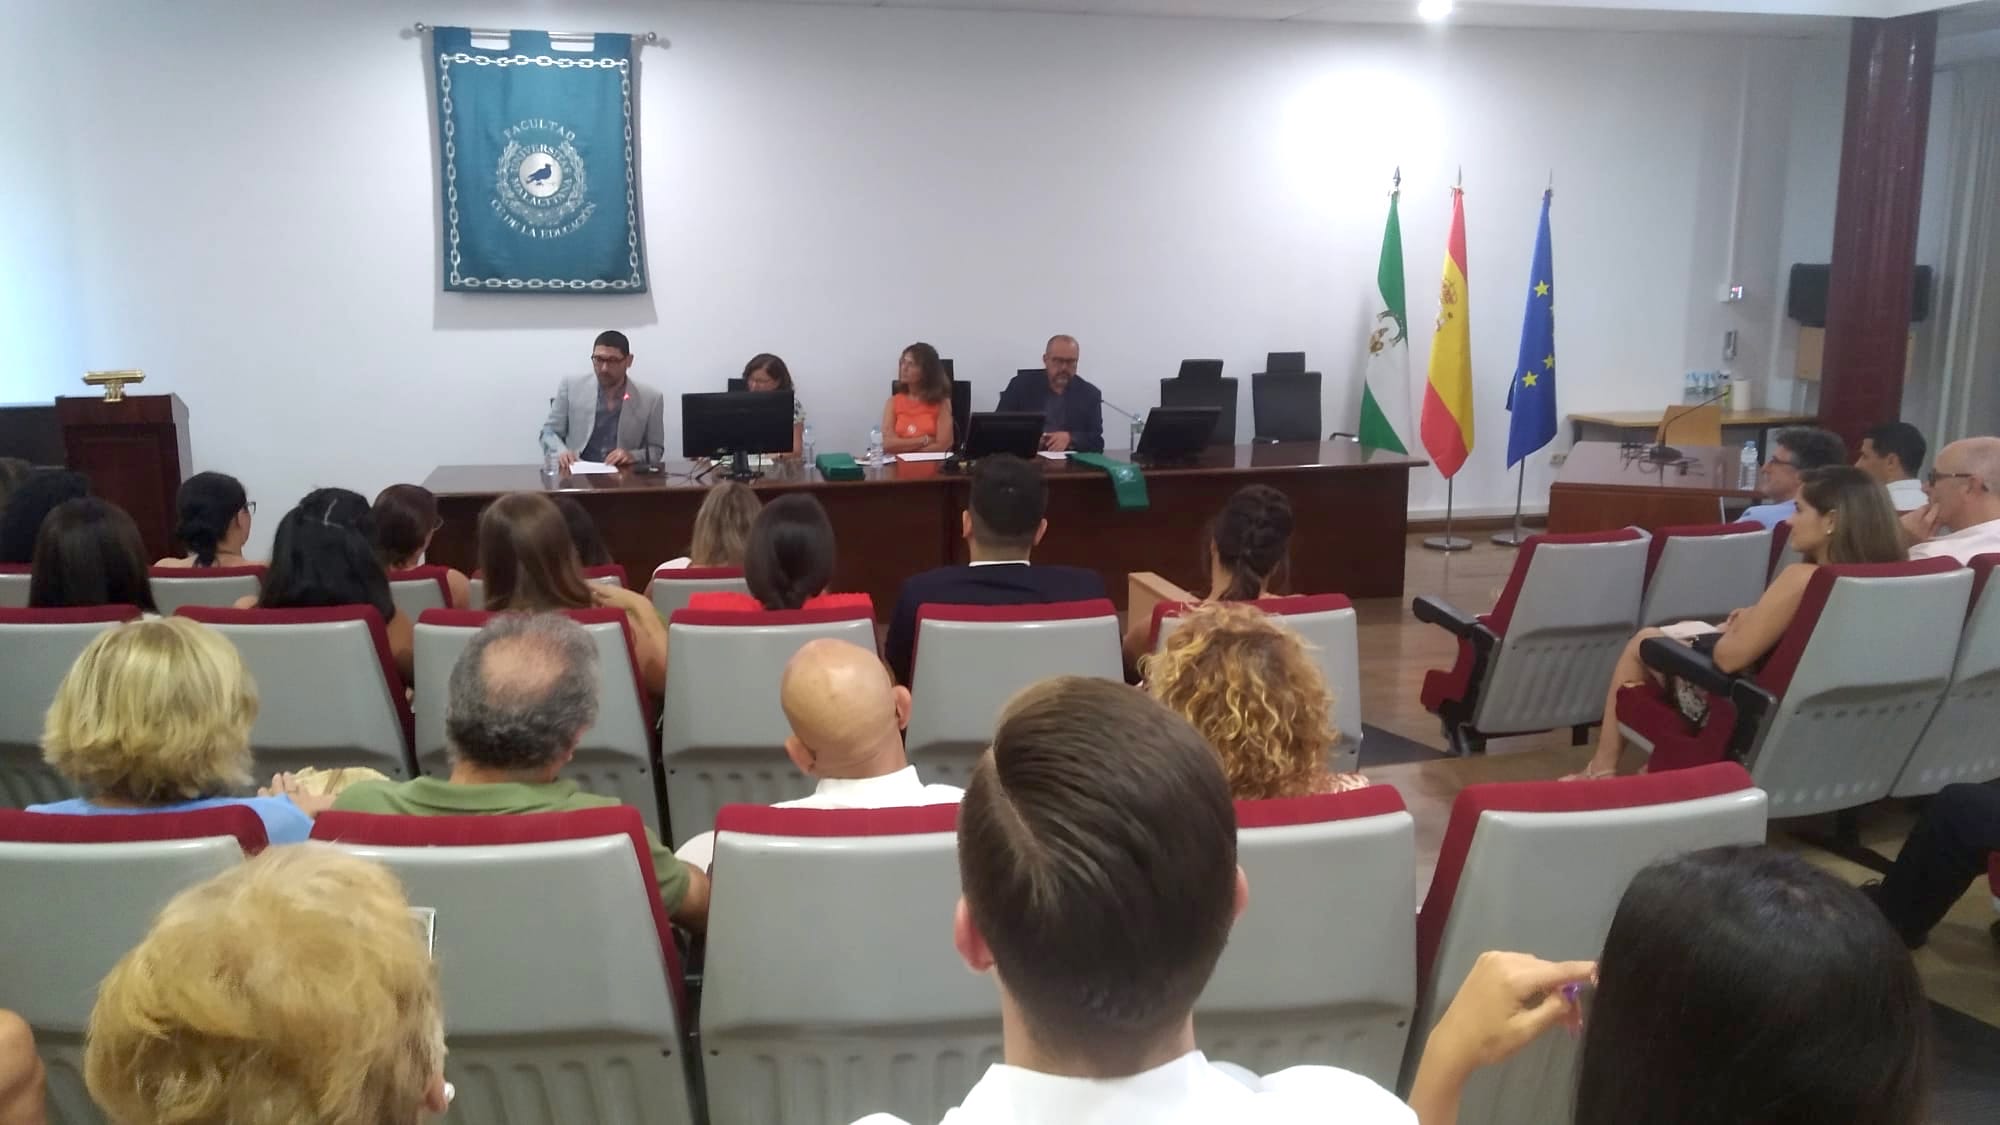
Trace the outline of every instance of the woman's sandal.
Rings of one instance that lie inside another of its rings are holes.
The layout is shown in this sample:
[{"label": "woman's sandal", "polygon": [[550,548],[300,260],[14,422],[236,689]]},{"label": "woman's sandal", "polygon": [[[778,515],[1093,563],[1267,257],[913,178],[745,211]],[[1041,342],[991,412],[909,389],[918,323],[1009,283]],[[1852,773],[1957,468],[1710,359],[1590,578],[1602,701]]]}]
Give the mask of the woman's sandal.
[{"label": "woman's sandal", "polygon": [[1581,771],[1562,776],[1559,780],[1563,782],[1600,780],[1618,776],[1616,769],[1601,771],[1587,768]]}]

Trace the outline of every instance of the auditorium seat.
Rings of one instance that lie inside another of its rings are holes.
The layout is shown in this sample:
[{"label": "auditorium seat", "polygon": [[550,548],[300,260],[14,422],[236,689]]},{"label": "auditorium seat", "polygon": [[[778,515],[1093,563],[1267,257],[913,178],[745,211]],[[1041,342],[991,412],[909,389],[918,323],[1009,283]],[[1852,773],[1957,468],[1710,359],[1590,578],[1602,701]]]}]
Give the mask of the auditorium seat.
[{"label": "auditorium seat", "polygon": [[1662,688],[1651,683],[1620,689],[1617,705],[1621,727],[1633,742],[1651,750],[1648,772],[1668,772],[1728,758],[1743,761],[1770,798],[1772,816],[1797,817],[1850,809],[1887,797],[1949,684],[1974,574],[1948,558],[1888,564],[1821,566],[1814,572],[1793,621],[1759,670],[1733,676],[1718,671],[1710,657],[1664,637],[1640,646],[1647,665],[1679,676],[1710,694],[1707,720],[1693,732]]},{"label": "auditorium seat", "polygon": [[1790,545],[1790,522],[1781,522],[1772,529],[1771,551],[1767,577],[1767,583],[1791,565],[1804,561],[1803,554]]},{"label": "auditorium seat", "polygon": [[1236,803],[1239,860],[1250,886],[1249,908],[1234,926],[1217,968],[1195,1009],[1197,1042],[1206,1055],[1268,1074],[1295,1065],[1339,1065],[1393,1089],[1397,1079],[1416,1002],[1414,823],[1396,789],[1383,785],[1338,794]]},{"label": "auditorium seat", "polygon": [[878,1110],[917,1122],[936,1121],[961,1100],[989,1064],[1001,1061],[1000,1001],[990,979],[967,971],[949,939],[959,893],[954,805],[874,810],[823,810],[731,805],[718,814],[700,1028],[711,1125],[841,1125]]},{"label": "auditorium seat", "polygon": [[1001,709],[1020,689],[1043,679],[1068,674],[1123,682],[1121,636],[1114,606],[1105,598],[1073,602],[1008,606],[928,604],[919,607],[912,676],[913,705],[905,741],[909,759],[925,782],[965,785],[974,764],[989,744]]},{"label": "auditorium seat", "polygon": [[149,572],[149,583],[159,613],[170,615],[183,606],[231,607],[241,598],[259,596],[268,568],[260,564],[237,567],[152,567]]},{"label": "auditorium seat", "polygon": [[46,1070],[49,1120],[54,1123],[97,1123],[105,1120],[89,1099],[82,1076],[85,1030],[100,980],[149,930],[156,914],[175,893],[232,867],[266,846],[265,828],[255,812],[241,805],[184,812],[94,816],[59,815],[0,810],[0,996],[31,1025]]},{"label": "auditorium seat", "polygon": [[1439,716],[1447,743],[1455,753],[1481,752],[1488,738],[1570,727],[1580,740],[1584,728],[1602,719],[1606,686],[1620,653],[1636,631],[1649,537],[1636,528],[1604,532],[1533,535],[1520,545],[1510,576],[1492,610],[1475,618],[1431,596],[1416,597],[1411,608],[1419,621],[1440,625],[1459,639],[1458,656],[1453,668],[1427,672],[1420,693],[1424,708]]},{"label": "auditorium seat", "polygon": [[326,768],[365,766],[401,781],[415,775],[411,746],[413,718],[384,628],[373,606],[244,610],[191,606],[178,613],[212,626],[236,646],[256,683],[261,703],[251,735],[254,779],[264,783],[273,773],[311,766]]},{"label": "auditorium seat", "polygon": [[137,620],[141,611],[132,605],[50,609],[0,608],[0,807],[22,808],[29,804],[57,801],[76,795],[73,787],[44,763],[40,746],[45,715],[64,676],[93,639],[121,622]]},{"label": "auditorium seat", "polygon": [[[1358,629],[1356,613],[1348,597],[1337,593],[1288,597],[1263,598],[1250,603],[1306,641],[1334,697],[1334,722],[1342,737],[1331,766],[1337,773],[1354,770],[1363,733],[1363,713],[1359,679]],[[1158,651],[1194,602],[1160,602],[1153,607],[1153,651]]]},{"label": "auditorium seat", "polygon": [[676,847],[713,826],[716,813],[723,805],[737,803],[769,804],[810,795],[815,784],[795,768],[782,748],[790,729],[779,702],[782,669],[799,647],[816,638],[835,638],[876,652],[874,621],[866,608],[749,613],[734,611],[680,610],[669,620],[669,663],[663,712],[662,756],[671,840]]},{"label": "auditorium seat", "polygon": [[643,1121],[679,1125],[695,1120],[690,1096],[683,974],[637,810],[622,806],[564,812],[477,816],[393,816],[326,811],[317,819],[312,837],[387,866],[402,881],[412,906],[435,909],[434,945],[449,1039],[446,1075],[456,1088],[452,1120],[517,1125],[622,1125]]},{"label": "auditorium seat", "polygon": [[408,621],[415,622],[428,610],[451,608],[447,567],[439,566],[422,566],[388,573],[391,594],[397,611]]},{"label": "auditorium seat", "polygon": [[677,569],[659,569],[654,572],[646,593],[663,620],[671,618],[674,612],[685,608],[694,594],[706,592],[732,592],[749,593],[741,568],[717,567],[704,568],[690,567]]},{"label": "auditorium seat", "polygon": [[1927,796],[1954,782],[1980,783],[2000,776],[2000,691],[2000,590],[1989,584],[1994,568],[2000,564],[2000,554],[1984,554],[1971,559],[1972,584],[1971,603],[1955,654],[1949,686],[1889,793],[1893,798]]},{"label": "auditorium seat", "polygon": [[[582,572],[586,581],[626,586],[626,575],[623,566],[612,564],[604,566],[583,568]],[[483,575],[476,571],[468,580],[469,593],[468,598],[470,609],[480,610],[485,608]]]},{"label": "auditorium seat", "polygon": [[[1720,763],[1694,770],[1575,783],[1543,782],[1477,784],[1463,789],[1454,801],[1434,876],[1416,924],[1421,999],[1404,1058],[1402,1089],[1407,1089],[1430,1031],[1483,951],[1508,949],[1555,961],[1598,959],[1618,903],[1635,873],[1664,856],[1721,845],[1764,843],[1767,799],[1739,765]],[[1506,1062],[1479,1070],[1466,1085],[1460,1125],[1513,1125],[1570,1120],[1578,1040],[1559,1033],[1542,1036]]]},{"label": "auditorium seat", "polygon": [[[658,788],[658,726],[650,698],[642,688],[628,622],[623,610],[608,607],[566,612],[590,634],[599,655],[599,717],[583,735],[570,762],[563,767],[560,775],[586,791],[612,797],[639,810],[647,826],[659,832],[661,820]],[[444,730],[451,672],[472,636],[494,616],[486,611],[432,609],[418,618],[414,631],[416,757],[421,770],[434,777],[449,777],[451,768]]]},{"label": "auditorium seat", "polygon": [[0,564],[0,608],[24,608],[28,606],[32,567],[27,564]]},{"label": "auditorium seat", "polygon": [[1663,527],[1653,530],[1646,561],[1645,587],[1638,624],[1645,627],[1692,620],[1720,623],[1734,610],[1753,605],[1765,590],[1773,533],[1752,521],[1724,524]]}]

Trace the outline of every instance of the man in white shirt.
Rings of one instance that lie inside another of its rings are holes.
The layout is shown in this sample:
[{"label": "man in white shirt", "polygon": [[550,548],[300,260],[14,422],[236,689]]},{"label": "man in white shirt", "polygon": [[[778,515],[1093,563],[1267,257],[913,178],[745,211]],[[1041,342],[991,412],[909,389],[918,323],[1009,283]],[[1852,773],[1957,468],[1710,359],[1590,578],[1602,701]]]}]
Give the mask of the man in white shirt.
[{"label": "man in white shirt", "polygon": [[[879,657],[846,641],[819,638],[801,647],[784,667],[780,701],[792,731],[783,748],[796,766],[819,781],[812,796],[780,803],[777,807],[832,808],[885,808],[957,803],[964,792],[955,786],[922,783],[905,755],[901,734],[910,716],[911,696],[907,689],[893,684]],[[675,852],[678,859],[706,872],[712,864],[715,834],[708,831],[692,838]]]},{"label": "man in white shirt", "polygon": [[1875,426],[1864,435],[1855,465],[1885,485],[1896,511],[1907,512],[1923,507],[1927,502],[1922,482],[1917,479],[1927,448],[1925,440],[1917,428],[1903,421],[1892,421]]},{"label": "man in white shirt", "polygon": [[1948,444],[1939,452],[1926,479],[1927,505],[1902,516],[1903,531],[1910,541],[1909,558],[1918,559],[1949,556],[1965,564],[1980,554],[2000,552],[2000,437],[1972,437]]},{"label": "man in white shirt", "polygon": [[[1001,999],[1004,1062],[990,1068],[943,1125],[1032,1122],[1051,1125],[1242,1124],[1273,1122],[1415,1125],[1411,1109],[1366,1078],[1332,1067],[1300,1065],[1263,1078],[1212,1063],[1196,1048],[1192,1011],[1248,898],[1248,887],[1236,860],[1236,817],[1215,753],[1182,718],[1121,683],[1065,676],[1032,686],[1011,701],[970,780],[958,821],[958,850],[962,892],[953,923],[954,946],[973,971],[993,973]],[[874,1114],[866,1125],[892,1125],[898,1119]]]}]

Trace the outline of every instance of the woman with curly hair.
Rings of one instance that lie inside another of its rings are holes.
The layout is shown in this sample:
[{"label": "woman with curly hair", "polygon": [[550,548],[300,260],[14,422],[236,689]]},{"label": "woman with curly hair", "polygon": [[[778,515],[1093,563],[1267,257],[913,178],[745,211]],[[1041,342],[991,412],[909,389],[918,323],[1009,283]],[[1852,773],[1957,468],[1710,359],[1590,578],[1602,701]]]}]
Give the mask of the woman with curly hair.
[{"label": "woman with curly hair", "polygon": [[1146,688],[1153,697],[1188,720],[1216,749],[1235,800],[1247,800],[1302,796],[1361,788],[1369,783],[1363,775],[1334,773],[1326,765],[1339,736],[1333,720],[1335,700],[1303,641],[1252,606],[1218,601],[1191,610],[1160,651],[1143,658]]}]

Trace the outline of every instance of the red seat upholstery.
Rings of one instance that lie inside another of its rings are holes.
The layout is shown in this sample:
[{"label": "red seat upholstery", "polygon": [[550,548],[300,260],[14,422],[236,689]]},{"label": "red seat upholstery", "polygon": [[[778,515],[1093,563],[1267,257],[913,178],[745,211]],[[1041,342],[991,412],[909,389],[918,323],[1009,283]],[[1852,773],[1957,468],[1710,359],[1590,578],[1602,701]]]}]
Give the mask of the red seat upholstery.
[{"label": "red seat upholstery", "polygon": [[46,608],[33,609],[0,606],[0,625],[68,625],[110,623],[120,623],[137,620],[143,615],[137,606],[123,605],[104,605],[102,606]]},{"label": "red seat upholstery", "polygon": [[97,815],[63,815],[0,808],[0,841],[23,843],[78,844],[145,842],[235,836],[246,855],[255,855],[269,846],[265,827],[255,810],[243,805],[226,805],[196,810]]}]

